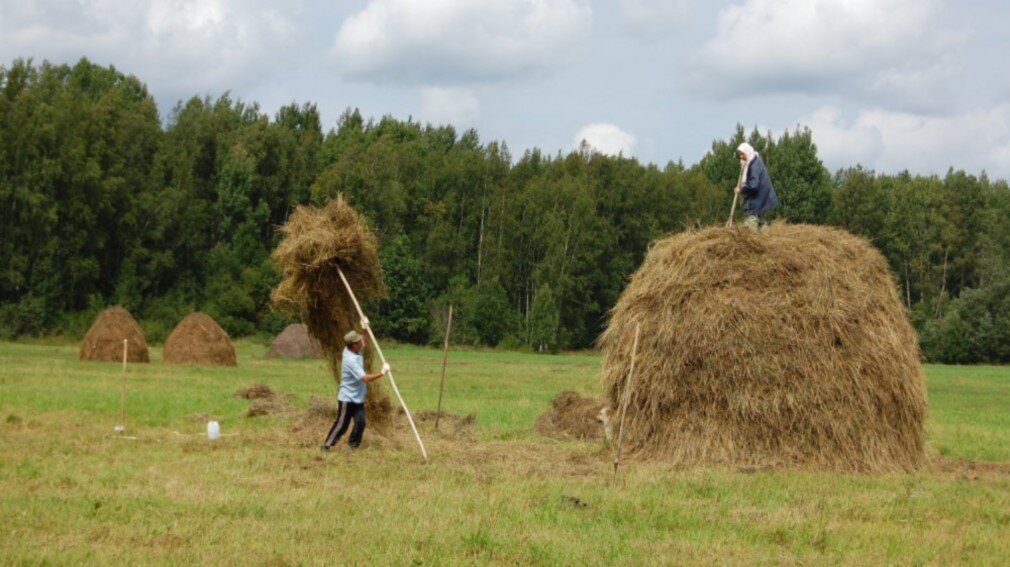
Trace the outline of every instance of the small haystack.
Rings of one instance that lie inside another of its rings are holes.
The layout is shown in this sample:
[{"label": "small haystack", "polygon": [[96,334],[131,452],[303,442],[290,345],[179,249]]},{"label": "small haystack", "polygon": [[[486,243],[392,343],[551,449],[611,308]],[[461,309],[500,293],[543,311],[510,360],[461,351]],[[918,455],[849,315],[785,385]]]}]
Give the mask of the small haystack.
[{"label": "small haystack", "polygon": [[144,332],[128,310],[120,306],[114,306],[106,309],[99,314],[83,339],[79,353],[79,360],[96,361],[121,362],[123,357],[123,339],[128,340],[127,357],[128,362],[137,362],[146,363],[150,362],[148,349]]},{"label": "small haystack", "polygon": [[165,342],[163,354],[164,363],[181,364],[237,366],[236,352],[228,334],[208,315],[201,312],[194,312],[183,319],[173,330]]},{"label": "small haystack", "polygon": [[[383,297],[387,292],[381,278],[377,240],[364,219],[340,195],[321,208],[303,206],[296,209],[281,229],[283,239],[271,256],[282,270],[282,279],[270,297],[276,308],[298,316],[307,324],[309,335],[318,341],[330,365],[334,379],[338,382],[344,345],[343,336],[352,329],[360,330],[357,313],[338,273],[340,268],[360,301]],[[381,381],[370,383],[365,403],[369,424],[381,427],[389,422],[392,407]],[[366,367],[370,370],[374,357],[370,343],[365,352]]]},{"label": "small haystack", "polygon": [[323,358],[323,351],[319,341],[310,336],[306,324],[291,324],[286,327],[275,339],[267,351],[266,358],[303,359],[309,358],[314,359]]},{"label": "small haystack", "polygon": [[867,241],[835,228],[776,224],[764,232],[718,228],[684,232],[656,242],[618,301],[600,343],[604,355],[602,379],[612,430],[616,435],[619,401],[627,375],[635,324],[641,324],[641,336],[624,436],[624,449],[642,456],[665,459],[677,465],[796,466],[845,471],[908,471],[924,463],[923,422],[927,406],[917,336],[909,323],[885,260]]},{"label": "small haystack", "polygon": [[600,418],[600,413],[605,404],[597,398],[584,397],[573,391],[562,391],[551,401],[551,408],[539,416],[535,424],[536,431],[544,436],[563,439],[572,439],[595,440],[603,437],[603,428]]}]

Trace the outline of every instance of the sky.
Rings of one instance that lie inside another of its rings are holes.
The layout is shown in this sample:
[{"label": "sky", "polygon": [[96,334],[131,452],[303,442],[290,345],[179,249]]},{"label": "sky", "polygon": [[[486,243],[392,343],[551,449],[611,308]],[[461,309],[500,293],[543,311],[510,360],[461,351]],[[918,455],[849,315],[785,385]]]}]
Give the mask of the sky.
[{"label": "sky", "polygon": [[476,130],[483,141],[504,140],[515,158],[534,146],[548,153],[571,151],[584,139],[600,152],[633,156],[645,163],[697,162],[717,139],[729,139],[738,124],[776,134],[808,126],[825,164],[832,171],[857,164],[882,173],[944,174],[950,167],[1006,179],[1010,177],[1010,6],[1006,0],[665,0],[339,0],[0,0],[0,66],[20,58],[72,64],[82,57],[136,76],[147,84],[165,118],[176,103],[194,96],[217,97],[227,92],[271,115],[287,103],[314,103],[329,130],[347,108],[358,108],[367,118],[386,116]]}]

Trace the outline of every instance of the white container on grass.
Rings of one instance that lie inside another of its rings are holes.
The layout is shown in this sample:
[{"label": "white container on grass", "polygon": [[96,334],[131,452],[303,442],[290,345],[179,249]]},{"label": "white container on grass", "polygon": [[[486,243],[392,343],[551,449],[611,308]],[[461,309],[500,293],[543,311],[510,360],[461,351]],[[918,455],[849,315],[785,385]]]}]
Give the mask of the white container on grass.
[{"label": "white container on grass", "polygon": [[214,440],[220,438],[220,427],[217,421],[212,420],[208,422],[207,427],[207,436],[209,440]]}]

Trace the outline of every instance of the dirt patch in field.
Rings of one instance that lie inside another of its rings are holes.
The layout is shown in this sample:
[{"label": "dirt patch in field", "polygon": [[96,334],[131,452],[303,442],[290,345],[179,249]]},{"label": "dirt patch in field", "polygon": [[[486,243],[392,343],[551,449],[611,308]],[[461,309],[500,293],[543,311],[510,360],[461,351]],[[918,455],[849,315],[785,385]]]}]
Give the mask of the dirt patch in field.
[{"label": "dirt patch in field", "polygon": [[552,400],[550,409],[538,417],[535,426],[536,431],[544,436],[561,439],[571,439],[594,440],[603,438],[603,425],[599,419],[600,410],[604,407],[604,402],[596,398],[585,397],[573,391],[563,391]]},{"label": "dirt patch in field", "polygon": [[940,456],[933,458],[932,466],[935,472],[951,474],[964,479],[973,480],[1010,479],[1010,462],[992,462],[976,461]]}]

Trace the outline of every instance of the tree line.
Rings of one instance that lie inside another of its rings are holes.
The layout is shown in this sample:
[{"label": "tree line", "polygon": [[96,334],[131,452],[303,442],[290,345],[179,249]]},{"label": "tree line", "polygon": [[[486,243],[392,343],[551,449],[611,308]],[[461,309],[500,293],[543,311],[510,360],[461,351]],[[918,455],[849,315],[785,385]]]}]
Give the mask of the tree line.
[{"label": "tree line", "polygon": [[163,121],[151,94],[138,78],[82,60],[73,65],[18,60],[0,70],[0,337],[83,332],[99,309],[121,303],[139,318],[152,341],[159,341],[192,309],[209,312],[234,336],[275,333],[291,320],[269,309],[268,295],[280,276],[268,255],[279,239],[276,231],[296,205],[323,203],[340,192],[370,220],[380,240],[383,270],[391,296],[373,306],[383,334],[412,344],[439,342],[448,306],[454,305],[454,342],[551,351],[592,347],[628,277],[642,260],[650,242],[664,234],[725,221],[738,171],[732,149],[746,139],[763,155],[783,204],[774,215],[787,221],[837,225],[867,238],[887,257],[929,359],[950,362],[1005,362],[1010,360],[1010,194],[1006,182],[952,170],[944,176],[881,175],[857,166],[831,174],[820,161],[808,129],[777,135],[738,128],[725,140],[717,140],[698,163],[643,164],[629,157],[602,155],[585,146],[567,153],[548,154],[534,148],[514,157],[503,141],[482,141],[476,132],[388,117],[367,120],[356,110],[347,110],[332,129],[324,130],[316,105],[291,103],[269,117],[258,106],[229,96],[195,97],[174,106]]}]

